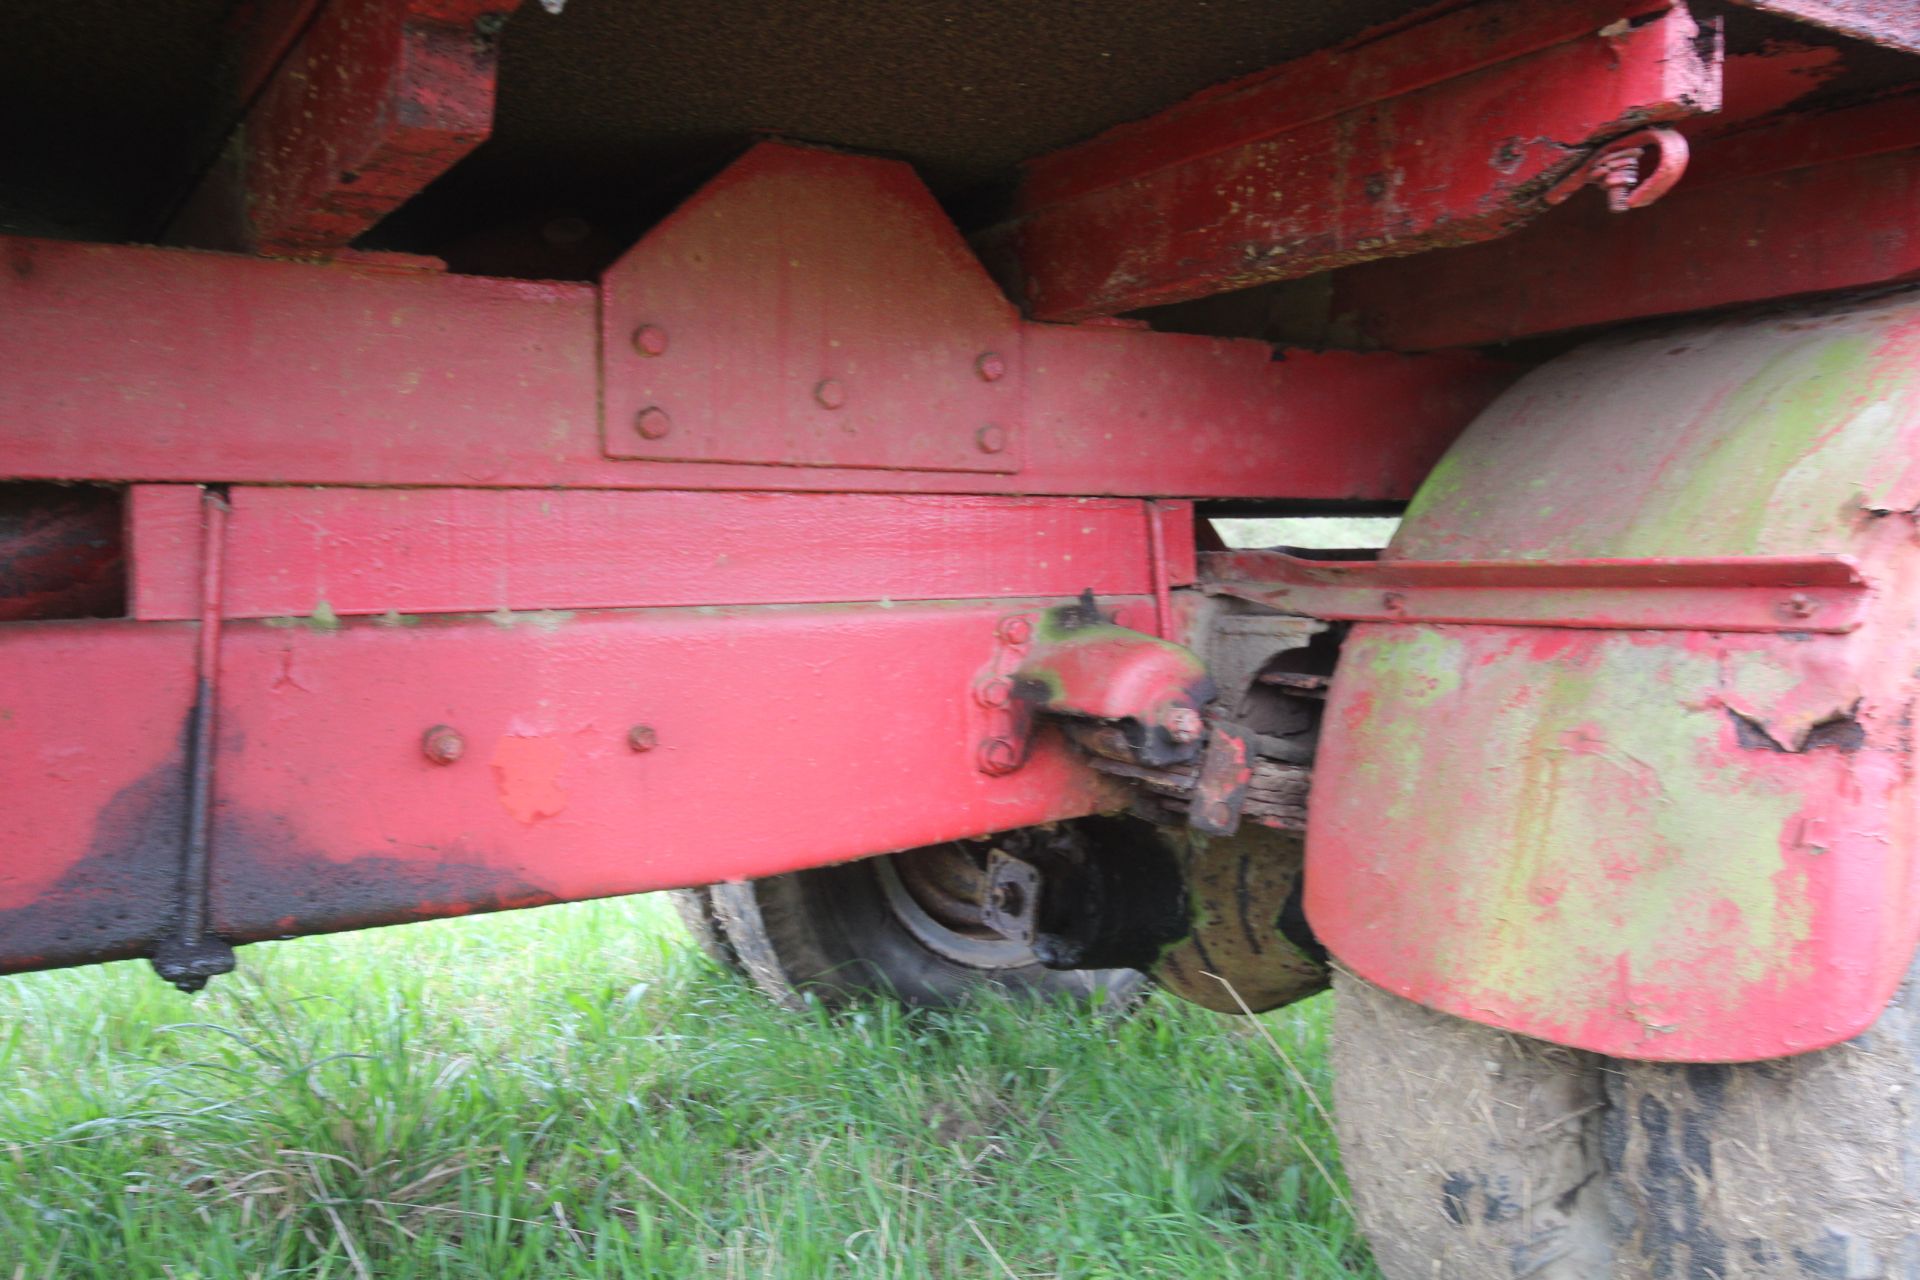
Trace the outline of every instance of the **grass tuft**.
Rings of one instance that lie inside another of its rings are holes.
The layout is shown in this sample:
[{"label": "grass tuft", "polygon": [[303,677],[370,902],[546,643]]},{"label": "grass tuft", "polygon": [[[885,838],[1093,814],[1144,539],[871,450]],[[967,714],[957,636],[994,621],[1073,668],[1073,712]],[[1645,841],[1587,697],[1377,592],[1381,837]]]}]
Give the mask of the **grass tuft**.
[{"label": "grass tuft", "polygon": [[1144,1276],[1375,1277],[1348,1213],[1325,1111],[1327,1010],[1320,1000],[1255,1021],[1223,1018],[1160,996],[1130,1019],[984,996],[960,1011],[909,1013],[878,1003],[843,1013],[779,1011],[699,956],[661,898],[616,900],[247,948],[240,972],[189,1000],[134,963],[0,979],[0,1279],[197,1280],[763,1276],[1114,1280]]}]

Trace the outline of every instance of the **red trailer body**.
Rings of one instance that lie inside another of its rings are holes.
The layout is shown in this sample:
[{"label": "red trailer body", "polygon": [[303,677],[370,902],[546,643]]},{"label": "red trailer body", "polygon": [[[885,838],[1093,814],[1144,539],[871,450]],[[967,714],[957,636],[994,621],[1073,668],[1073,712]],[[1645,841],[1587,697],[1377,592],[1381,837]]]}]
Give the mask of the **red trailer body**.
[{"label": "red trailer body", "polygon": [[[1128,811],[1192,842],[1173,882],[1148,890],[1138,859],[997,851],[906,879],[917,895],[958,866],[953,912],[1063,968],[1143,963],[1203,1001],[1209,965],[1286,1000],[1325,983],[1322,945],[1356,974],[1434,1010],[1623,1061],[1729,1062],[1809,1053],[1861,1034],[1894,999],[1920,940],[1911,741],[1920,306],[1920,15],[1890,0],[1504,0],[1022,11],[1017,35],[971,17],[931,39],[910,18],[846,6],[791,19],[791,42],[728,43],[730,4],[598,8],[556,0],[206,0],[181,12],[0,15],[0,71],[10,83],[0,224],[0,972],[142,955],[190,989],[232,966],[234,944],[443,915],[768,877]],[[1224,547],[1214,518],[1409,512],[1385,555],[1330,558]],[[1237,960],[1198,907],[1166,928],[1134,917],[1158,891],[1198,903],[1236,874]],[[1305,835],[1304,918],[1298,865],[1266,845],[1214,867],[1243,824]],[[76,60],[120,88],[84,99]]]}]

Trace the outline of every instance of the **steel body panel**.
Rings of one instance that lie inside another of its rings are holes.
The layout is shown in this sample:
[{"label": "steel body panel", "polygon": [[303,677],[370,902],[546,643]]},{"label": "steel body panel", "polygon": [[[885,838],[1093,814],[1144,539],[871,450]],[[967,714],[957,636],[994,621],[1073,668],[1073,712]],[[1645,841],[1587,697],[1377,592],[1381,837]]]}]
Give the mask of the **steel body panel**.
[{"label": "steel body panel", "polygon": [[[1267,344],[1128,330],[1027,325],[1009,362],[1024,371],[1025,428],[1018,476],[629,460],[605,458],[600,443],[596,290],[585,286],[278,262],[205,253],[0,239],[0,368],[0,475],[21,478],[285,484],[947,492],[1404,499],[1451,440],[1514,376],[1511,367],[1465,354],[1413,357],[1336,352],[1276,354]],[[896,305],[910,313],[918,284],[902,281]]]},{"label": "steel body panel", "polygon": [[1386,559],[1844,555],[1854,558],[1874,600],[1852,633],[1788,635],[1361,624],[1350,634],[1332,687],[1309,822],[1308,914],[1328,947],[1358,974],[1437,1009],[1621,1058],[1743,1061],[1811,1050],[1847,1039],[1875,1021],[1909,966],[1920,931],[1920,828],[1910,742],[1920,640],[1920,538],[1920,303],[1908,298],[1835,311],[1739,320],[1596,344],[1536,371],[1473,428],[1424,485]]},{"label": "steel body panel", "polygon": [[[544,613],[317,624],[234,622],[223,627],[211,856],[212,928],[233,942],[763,875],[1086,814],[1122,803],[1118,792],[1046,732],[1021,770],[998,777],[975,768],[973,684],[993,663],[1002,619],[1067,600]],[[28,969],[147,953],[169,923],[177,884],[196,625],[166,623],[22,623],[0,634],[6,869],[0,880],[0,969]],[[424,731],[450,727],[465,747],[445,765],[422,749]],[[1117,600],[1123,620],[1151,626],[1151,598]]]},{"label": "steel body panel", "polygon": [[[1153,590],[1146,504],[1138,500],[896,495],[437,489],[412,490],[268,488],[234,487],[223,611],[230,618],[798,603],[1071,595],[1090,588],[1102,595],[1146,595]],[[141,486],[134,487],[129,538],[135,563],[131,612],[143,620],[197,617],[197,486]],[[1193,580],[1192,520],[1171,521],[1170,583],[1184,586]]]}]

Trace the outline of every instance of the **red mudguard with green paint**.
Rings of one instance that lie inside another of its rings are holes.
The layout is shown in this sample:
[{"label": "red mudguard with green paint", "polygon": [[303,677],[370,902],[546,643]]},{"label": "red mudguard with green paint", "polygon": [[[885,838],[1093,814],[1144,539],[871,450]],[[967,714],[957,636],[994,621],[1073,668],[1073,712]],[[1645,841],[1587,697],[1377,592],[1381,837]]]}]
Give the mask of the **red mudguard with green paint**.
[{"label": "red mudguard with green paint", "polygon": [[1356,625],[1343,650],[1318,761],[1309,836],[1308,914],[1337,959],[1367,979],[1437,1009],[1540,1038],[1627,1058],[1734,1062],[1797,1053],[1840,1042],[1874,1023],[1911,963],[1920,931],[1914,743],[1920,623],[1920,297],[1905,297],[1606,339],[1548,364],[1516,386],[1465,434],[1422,489],[1386,557],[1417,560],[1844,555],[1857,561],[1873,595],[1863,624],[1848,634],[1766,634],[1386,624]]}]

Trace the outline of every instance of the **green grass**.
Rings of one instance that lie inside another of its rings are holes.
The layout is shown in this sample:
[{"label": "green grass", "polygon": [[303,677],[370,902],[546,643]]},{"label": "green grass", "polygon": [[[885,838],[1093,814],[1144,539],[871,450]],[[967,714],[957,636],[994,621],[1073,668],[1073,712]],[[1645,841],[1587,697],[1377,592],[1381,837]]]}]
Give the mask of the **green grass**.
[{"label": "green grass", "polygon": [[1344,1207],[1332,1137],[1310,1091],[1326,1096],[1324,1001],[1249,1023],[1157,997],[1131,1019],[984,998],[959,1011],[909,1014],[878,1004],[839,1014],[783,1014],[704,960],[682,937],[664,900],[632,899],[245,948],[240,972],[192,1000],[170,991],[139,963],[0,980],[0,1280],[273,1277],[861,1277],[1321,1277],[1375,1275]]}]

